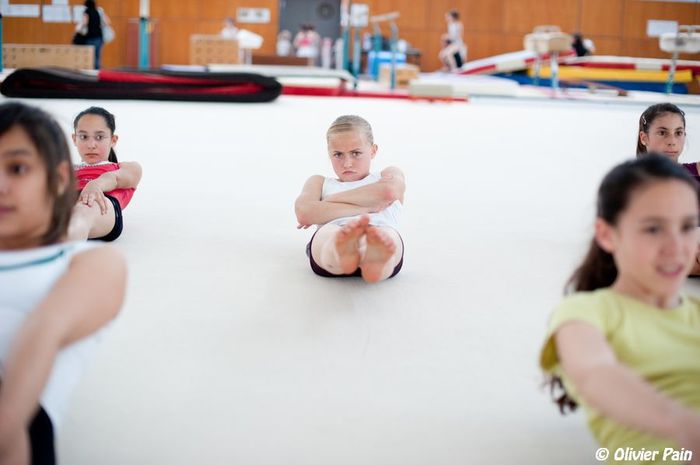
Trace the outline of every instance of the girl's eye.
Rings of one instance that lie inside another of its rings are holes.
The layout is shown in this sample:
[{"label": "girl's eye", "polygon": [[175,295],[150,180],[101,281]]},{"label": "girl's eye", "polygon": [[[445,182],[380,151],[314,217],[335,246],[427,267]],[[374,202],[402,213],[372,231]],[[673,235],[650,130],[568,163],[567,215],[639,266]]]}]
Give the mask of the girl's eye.
[{"label": "girl's eye", "polygon": [[15,164],[10,165],[9,170],[11,174],[16,175],[20,175],[26,173],[28,168],[26,165],[19,163]]},{"label": "girl's eye", "polygon": [[83,134],[82,134],[78,136],[78,139],[82,141],[84,141],[88,139],[88,136]]},{"label": "girl's eye", "polygon": [[361,152],[352,152],[353,157],[357,157],[361,155]]},{"label": "girl's eye", "polygon": [[97,142],[101,142],[105,140],[105,136],[103,135],[97,135],[96,134],[95,139]]},{"label": "girl's eye", "polygon": [[682,231],[685,232],[689,232],[696,231],[694,230],[698,227],[697,223],[693,222],[691,223],[687,223],[682,226]]},{"label": "girl's eye", "polygon": [[644,229],[644,231],[645,233],[654,235],[655,234],[659,233],[661,230],[661,228],[657,226],[650,226]]},{"label": "girl's eye", "polygon": [[685,132],[681,130],[680,130],[676,132],[676,136],[679,137],[683,137],[685,134]]},{"label": "girl's eye", "polygon": [[656,133],[660,136],[665,136],[667,134],[666,131],[662,130],[661,130]]}]

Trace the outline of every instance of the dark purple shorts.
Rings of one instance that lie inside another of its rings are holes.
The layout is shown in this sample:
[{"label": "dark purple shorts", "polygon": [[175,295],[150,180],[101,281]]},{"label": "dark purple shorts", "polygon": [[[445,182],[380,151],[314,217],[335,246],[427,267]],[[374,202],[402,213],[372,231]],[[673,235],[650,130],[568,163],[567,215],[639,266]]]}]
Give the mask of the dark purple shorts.
[{"label": "dark purple shorts", "polygon": [[[316,263],[312,256],[311,249],[314,238],[318,230],[317,230],[312,237],[306,247],[306,253],[309,258],[311,268],[315,274],[324,277],[334,278],[353,277],[361,277],[361,269],[358,267],[352,274],[333,274],[329,272]],[[399,235],[402,245],[402,255],[400,260],[389,277],[392,278],[398,274],[402,267],[404,254],[404,242],[400,235]]]}]

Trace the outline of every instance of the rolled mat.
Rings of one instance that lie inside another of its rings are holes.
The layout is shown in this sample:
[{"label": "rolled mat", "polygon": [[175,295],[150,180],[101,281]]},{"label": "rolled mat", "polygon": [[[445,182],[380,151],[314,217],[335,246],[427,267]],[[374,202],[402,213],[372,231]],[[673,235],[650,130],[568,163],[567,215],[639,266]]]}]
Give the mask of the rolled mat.
[{"label": "rolled mat", "polygon": [[97,74],[61,68],[26,68],[18,69],[6,77],[0,86],[0,92],[7,97],[41,98],[118,99],[218,102],[268,102],[277,98],[282,90],[281,84],[273,78],[251,73],[218,73],[175,71],[138,71],[134,70],[100,71]]}]

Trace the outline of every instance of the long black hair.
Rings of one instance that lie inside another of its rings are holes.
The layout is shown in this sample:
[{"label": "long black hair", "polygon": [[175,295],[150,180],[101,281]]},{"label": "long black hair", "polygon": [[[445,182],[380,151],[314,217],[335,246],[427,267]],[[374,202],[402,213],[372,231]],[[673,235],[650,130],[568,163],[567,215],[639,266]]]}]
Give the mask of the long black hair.
[{"label": "long black hair", "polygon": [[[611,225],[616,225],[621,215],[629,205],[632,195],[635,191],[652,183],[661,181],[676,180],[686,184],[698,195],[699,188],[697,183],[682,166],[658,154],[651,153],[646,156],[625,162],[616,166],[604,177],[597,193],[596,216]],[[565,294],[583,291],[590,291],[611,286],[617,278],[618,272],[612,254],[602,249],[594,238],[583,261],[570,278],[565,289]],[[557,376],[549,376],[546,382],[549,386],[554,400],[559,406],[561,412],[565,413],[567,409],[572,411],[576,409],[577,405],[564,388],[561,378]]]},{"label": "long black hair", "polygon": [[[46,181],[48,195],[53,199],[53,204],[49,228],[42,236],[41,241],[43,245],[53,244],[60,241],[66,234],[73,206],[77,198],[77,194],[75,180],[72,174],[70,152],[64,132],[52,116],[39,108],[14,101],[0,104],[0,136],[17,126],[22,128],[34,145],[46,169]],[[59,187],[60,179],[57,167],[64,163],[67,165],[69,174],[67,184],[61,193]]]},{"label": "long black hair", "polygon": [[[116,129],[115,116],[102,107],[92,106],[81,112],[74,118],[73,126],[75,131],[77,128],[77,124],[82,117],[89,114],[100,116],[104,119],[107,126],[111,132],[110,136],[114,134]],[[109,154],[108,161],[115,163],[118,162],[116,154],[112,146]]]},{"label": "long black hair", "polygon": [[649,107],[641,114],[639,121],[639,128],[637,134],[637,144],[636,151],[637,157],[639,157],[647,154],[647,147],[642,143],[641,136],[641,132],[648,133],[650,127],[655,119],[663,114],[668,113],[678,114],[680,116],[683,123],[683,128],[686,125],[685,114],[679,107],[671,103],[659,103]]}]

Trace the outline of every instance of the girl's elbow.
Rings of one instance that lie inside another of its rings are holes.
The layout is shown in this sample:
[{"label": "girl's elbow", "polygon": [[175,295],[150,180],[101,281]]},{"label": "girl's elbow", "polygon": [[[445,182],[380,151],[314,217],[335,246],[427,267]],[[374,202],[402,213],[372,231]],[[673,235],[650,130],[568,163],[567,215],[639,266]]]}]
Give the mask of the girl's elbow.
[{"label": "girl's elbow", "polygon": [[295,206],[295,213],[297,220],[298,224],[309,224],[309,212],[305,205],[297,203]]},{"label": "girl's elbow", "polygon": [[403,190],[400,186],[395,183],[389,183],[386,184],[384,188],[383,195],[384,200],[391,202],[402,199],[403,194]]}]

